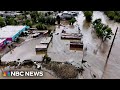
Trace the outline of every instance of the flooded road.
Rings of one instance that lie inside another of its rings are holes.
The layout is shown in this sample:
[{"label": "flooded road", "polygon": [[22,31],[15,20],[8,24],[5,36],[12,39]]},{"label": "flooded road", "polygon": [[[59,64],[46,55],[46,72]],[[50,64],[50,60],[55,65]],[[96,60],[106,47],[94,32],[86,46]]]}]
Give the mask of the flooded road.
[{"label": "flooded road", "polygon": [[[74,51],[69,50],[69,46],[70,40],[61,40],[60,36],[63,29],[68,33],[78,33],[78,29],[77,25],[79,25],[81,30],[82,35],[83,33],[83,38],[84,48],[87,48],[87,51],[85,51],[86,55],[85,54],[84,60],[86,60],[89,64],[91,66],[91,70],[89,69],[87,69],[84,73],[84,78],[92,78],[90,74],[92,69],[92,73],[94,73],[97,77],[98,78],[102,78],[103,73],[106,60],[110,47],[111,43],[113,39],[113,35],[111,39],[112,40],[108,40],[101,45],[100,49],[98,49],[101,43],[101,41],[96,35],[96,34],[93,29],[91,23],[87,23],[85,20],[85,18],[82,12],[80,12],[78,16],[77,18],[76,16],[77,21],[78,22],[74,23],[74,27],[71,28],[69,25],[65,24],[63,25],[65,26],[56,27],[56,31],[53,36],[53,42],[48,49],[48,54],[52,59],[52,60],[56,61],[60,61],[62,62],[67,61],[72,59],[73,60],[77,62],[81,61],[83,56],[83,52],[81,51]],[[119,24],[109,20],[103,12],[95,11],[94,10],[92,22],[93,21],[96,19],[101,18],[103,23],[107,25],[112,28],[112,30],[114,34],[116,29],[119,25]],[[94,51],[98,51],[97,52],[95,55]],[[59,33],[57,36],[56,33]],[[114,52],[113,50],[112,52]]]},{"label": "flooded road", "polygon": [[[64,26],[57,27],[56,25],[56,30],[54,34],[53,35],[53,39],[49,46],[48,50],[48,54],[51,58],[53,61],[57,61],[64,62],[72,59],[73,60],[78,62],[81,61],[82,55],[82,51],[78,50],[70,50],[70,40],[63,40],[65,39],[61,40],[61,33],[63,29],[68,33],[78,33],[78,31],[77,27],[71,28],[70,29],[68,24],[67,26],[64,27]],[[59,33],[57,36],[56,33]]]},{"label": "flooded road", "polygon": [[[84,60],[88,61],[88,63],[89,63],[91,67],[93,72],[94,72],[97,77],[97,78],[101,78],[104,70],[105,60],[106,62],[106,57],[107,57],[110,46],[113,39],[113,35],[111,39],[111,40],[106,41],[99,50],[98,48],[100,44],[101,42],[102,41],[98,38],[97,38],[96,34],[92,31],[94,31],[92,28],[91,23],[86,23],[84,16],[82,12],[80,12],[80,14],[77,19],[78,21],[77,23],[80,25],[81,31],[83,35],[83,38],[84,48],[87,47],[86,56],[85,55]],[[113,22],[115,21],[110,21],[103,12],[95,11],[93,13],[93,17],[92,21],[94,21],[96,19],[100,18],[102,19],[102,23],[109,25],[110,28],[111,26],[111,28],[114,34],[116,29],[119,25],[120,24]],[[87,72],[84,74],[85,78],[90,78],[90,74],[91,73]],[[96,55],[94,52],[96,50],[97,50],[98,49],[98,51]],[[114,51],[110,51],[113,52],[114,54]],[[117,48],[116,46],[115,48]]]},{"label": "flooded road", "polygon": [[109,57],[107,65],[105,69],[105,74],[104,72],[103,78],[108,79],[120,79],[120,31],[118,28],[118,31],[116,35],[116,36],[112,49],[111,53]]},{"label": "flooded road", "polygon": [[44,55],[36,55],[35,46],[40,43],[40,42],[42,38],[38,38],[40,39],[34,39],[27,41],[23,42],[20,46],[15,48],[14,51],[11,52],[13,53],[9,52],[3,56],[1,60],[4,61],[17,61],[15,60],[20,59],[22,61],[26,59],[39,60],[41,61],[42,60],[42,56]]}]

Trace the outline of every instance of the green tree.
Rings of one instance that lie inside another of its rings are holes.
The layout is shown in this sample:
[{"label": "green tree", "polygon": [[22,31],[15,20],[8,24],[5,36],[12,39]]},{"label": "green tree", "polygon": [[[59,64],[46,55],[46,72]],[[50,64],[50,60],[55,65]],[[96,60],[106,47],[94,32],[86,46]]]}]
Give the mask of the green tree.
[{"label": "green tree", "polygon": [[45,54],[45,56],[43,58],[42,62],[46,61],[45,62],[47,65],[51,60],[50,56],[49,58],[47,54]]},{"label": "green tree", "polygon": [[56,18],[58,24],[60,24],[60,17],[59,14]]},{"label": "green tree", "polygon": [[45,23],[46,21],[46,20],[44,16],[39,16],[38,21],[40,23]]},{"label": "green tree", "polygon": [[75,18],[71,18],[73,19],[69,20],[70,25],[73,25],[76,21],[76,19]]},{"label": "green tree", "polygon": [[116,22],[120,22],[120,17],[116,15],[115,14],[114,19]]},{"label": "green tree", "polygon": [[111,28],[109,26],[102,23],[101,24],[101,19],[97,19],[93,22],[93,26],[95,30],[98,37],[101,38],[101,43],[97,50],[95,52],[96,54],[98,50],[101,46],[104,41],[106,41],[107,37],[109,39],[111,39],[111,37],[113,34]]},{"label": "green tree", "polygon": [[85,18],[86,16],[86,21],[90,22],[92,19],[93,11],[83,11]]},{"label": "green tree", "polygon": [[32,22],[29,22],[25,25],[30,26],[31,29],[32,27]]},{"label": "green tree", "polygon": [[47,26],[44,24],[40,23],[36,25],[36,28],[39,30],[47,30]]},{"label": "green tree", "polygon": [[38,11],[32,11],[30,15],[32,19],[33,23],[36,23],[39,17],[39,15]]},{"label": "green tree", "polygon": [[0,27],[4,27],[5,25],[5,21],[0,15]]},{"label": "green tree", "polygon": [[116,22],[120,22],[120,12],[118,11],[104,11],[104,12],[110,20],[115,20]]},{"label": "green tree", "polygon": [[46,16],[46,24],[55,25],[55,23],[56,19],[52,17],[48,16],[47,18]]},{"label": "green tree", "polygon": [[109,40],[111,37],[111,35],[113,35],[111,28],[110,29],[108,25],[103,25],[105,24],[101,23],[101,19],[95,19],[97,20],[93,21],[93,26],[96,31],[97,36],[101,38],[103,42],[108,38]]},{"label": "green tree", "polygon": [[31,29],[32,26],[32,21],[31,21],[27,19],[24,24],[28,26],[30,26]]},{"label": "green tree", "polygon": [[114,19],[115,13],[114,11],[108,11],[107,13],[108,17],[112,20]]},{"label": "green tree", "polygon": [[16,23],[14,19],[15,18],[10,18],[8,21],[8,25],[16,25]]},{"label": "green tree", "polygon": [[18,18],[14,18],[7,16],[9,17],[6,17],[5,21],[7,25],[18,25],[18,21],[16,19]]}]

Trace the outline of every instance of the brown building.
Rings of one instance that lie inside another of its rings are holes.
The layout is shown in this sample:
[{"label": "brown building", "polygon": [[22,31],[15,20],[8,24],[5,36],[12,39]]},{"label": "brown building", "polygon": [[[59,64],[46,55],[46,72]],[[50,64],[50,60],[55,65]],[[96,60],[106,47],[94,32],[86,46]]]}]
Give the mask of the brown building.
[{"label": "brown building", "polygon": [[70,48],[83,48],[83,43],[82,43],[79,41],[70,41]]}]

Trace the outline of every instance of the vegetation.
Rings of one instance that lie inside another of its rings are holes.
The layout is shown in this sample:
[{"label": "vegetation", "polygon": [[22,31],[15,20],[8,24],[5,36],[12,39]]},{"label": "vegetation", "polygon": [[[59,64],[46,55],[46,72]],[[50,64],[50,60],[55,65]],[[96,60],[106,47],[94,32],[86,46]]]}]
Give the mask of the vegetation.
[{"label": "vegetation", "polygon": [[83,11],[85,18],[86,16],[86,21],[90,22],[92,19],[93,11]]},{"label": "vegetation", "polygon": [[0,27],[4,27],[5,26],[5,22],[3,18],[0,16]]},{"label": "vegetation", "polygon": [[46,68],[47,69],[52,70],[56,75],[57,76],[63,79],[65,79],[76,78],[78,74],[78,73],[77,69],[73,66],[68,64],[63,64],[60,62],[54,62],[52,61],[48,64],[43,64],[42,66]]},{"label": "vegetation", "polygon": [[96,31],[98,37],[102,39],[102,41],[104,41],[108,38],[109,39],[111,39],[111,35],[113,35],[111,28],[109,26],[102,23],[101,24],[101,19],[97,19],[93,22],[93,26]]},{"label": "vegetation", "polygon": [[71,18],[73,19],[69,20],[70,25],[73,25],[76,21],[76,19],[75,18]]},{"label": "vegetation", "polygon": [[[8,16],[5,18],[5,21],[1,16],[0,19],[0,26],[3,27],[6,25],[18,25],[19,24],[26,25],[31,26],[29,27],[36,26],[39,30],[43,30],[47,29],[47,26],[55,25],[56,20],[57,19],[49,15],[52,15],[52,12],[48,12],[46,13],[47,15],[44,14],[44,13],[36,11],[22,11],[22,14],[17,16],[15,17],[17,18],[15,18]],[[27,16],[29,14],[31,18],[27,18],[26,14]]]},{"label": "vegetation", "polygon": [[110,20],[113,20],[117,22],[120,22],[120,11],[104,11],[104,12]]},{"label": "vegetation", "polygon": [[30,20],[26,20],[25,23],[28,27],[29,25],[31,29],[32,26],[32,22]]},{"label": "vegetation", "polygon": [[60,24],[60,16],[58,15],[56,19],[58,24]]},{"label": "vegetation", "polygon": [[52,58],[48,57],[47,53],[43,58],[43,63],[45,61],[46,64],[50,62],[52,60],[50,59]]},{"label": "vegetation", "polygon": [[53,25],[55,25],[56,19],[52,17],[48,16],[50,17],[46,17],[46,22],[47,26],[48,24]]},{"label": "vegetation", "polygon": [[51,25],[55,25],[56,19],[52,17],[48,16],[47,17],[43,16],[41,16],[38,18],[38,22],[40,22],[44,24],[49,25],[50,24]]},{"label": "vegetation", "polygon": [[32,11],[30,15],[32,19],[32,23],[33,21],[32,25],[33,24],[39,23],[38,24],[36,27],[36,28],[43,29],[43,30],[46,29],[46,25],[55,25],[56,19],[50,16],[47,16],[52,13],[47,13],[47,15],[45,15],[45,14],[40,12],[38,13],[37,11],[33,11],[33,13]]},{"label": "vegetation", "polygon": [[[5,22],[4,20],[1,16],[0,19],[0,26],[2,27],[6,25],[4,24],[9,25],[19,25],[17,24],[27,25],[31,27],[35,25],[38,29],[43,29],[43,30],[47,29],[47,25],[55,25],[56,20],[57,19],[49,15],[53,14],[51,12],[47,12],[47,16],[45,16],[45,14],[41,12],[35,11],[22,11],[23,14],[19,15],[15,18],[9,16],[5,18]],[[27,18],[26,14],[27,16],[29,14],[31,18]]]},{"label": "vegetation", "polygon": [[17,20],[14,19],[16,18],[6,17],[5,21],[6,23],[6,25],[17,25],[18,24]]},{"label": "vegetation", "polygon": [[36,28],[39,30],[47,30],[47,26],[44,24],[40,23],[36,25]]},{"label": "vegetation", "polygon": [[32,19],[33,24],[34,23],[37,23],[37,18],[38,20],[39,15],[37,11],[32,11],[30,15]]}]

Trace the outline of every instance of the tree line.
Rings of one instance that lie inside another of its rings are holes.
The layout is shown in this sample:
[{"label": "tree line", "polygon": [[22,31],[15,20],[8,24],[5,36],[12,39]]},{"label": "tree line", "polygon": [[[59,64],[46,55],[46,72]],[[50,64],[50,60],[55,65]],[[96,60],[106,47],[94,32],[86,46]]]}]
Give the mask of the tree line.
[{"label": "tree line", "polygon": [[120,22],[120,11],[104,11],[104,12],[110,20],[113,20],[117,22]]}]

